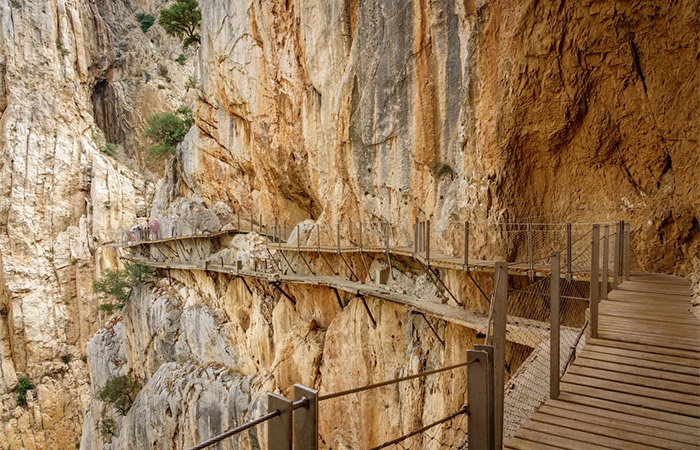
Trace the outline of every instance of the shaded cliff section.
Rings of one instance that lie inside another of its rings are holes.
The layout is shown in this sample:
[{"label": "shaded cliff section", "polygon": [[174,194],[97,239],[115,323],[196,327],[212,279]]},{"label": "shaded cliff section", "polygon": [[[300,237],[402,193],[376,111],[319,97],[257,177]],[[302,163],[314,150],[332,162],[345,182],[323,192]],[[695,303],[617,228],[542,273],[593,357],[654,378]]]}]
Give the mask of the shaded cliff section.
[{"label": "shaded cliff section", "polygon": [[331,223],[340,219],[379,218],[406,225],[418,217],[432,217],[439,235],[454,220],[517,219],[539,221],[632,221],[634,266],[648,270],[689,274],[700,237],[695,180],[700,169],[697,152],[699,87],[697,64],[697,8],[693,2],[630,1],[621,6],[615,2],[457,2],[251,1],[235,5],[221,0],[203,4],[201,65],[202,81],[195,132],[179,154],[170,193],[205,199],[210,206],[221,200],[232,207],[294,222],[309,218]]}]

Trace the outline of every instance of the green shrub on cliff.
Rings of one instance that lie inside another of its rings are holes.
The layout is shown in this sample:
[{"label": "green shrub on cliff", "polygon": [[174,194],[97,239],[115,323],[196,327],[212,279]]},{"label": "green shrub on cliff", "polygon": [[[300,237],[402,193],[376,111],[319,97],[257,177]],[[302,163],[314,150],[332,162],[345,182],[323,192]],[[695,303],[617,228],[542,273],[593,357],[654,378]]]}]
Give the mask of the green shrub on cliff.
[{"label": "green shrub on cliff", "polygon": [[154,23],[155,22],[155,18],[154,16],[150,14],[141,13],[136,15],[137,20],[139,21],[141,30],[145,33],[147,32]]},{"label": "green shrub on cliff", "polygon": [[134,264],[127,262],[122,270],[116,270],[106,269],[102,277],[93,281],[92,290],[104,299],[113,299],[116,303],[102,303],[97,309],[111,313],[116,309],[122,309],[125,305],[135,286],[149,280],[154,269],[142,264]]},{"label": "green shrub on cliff", "polygon": [[170,7],[160,11],[159,23],[163,28],[167,34],[183,40],[183,47],[186,48],[191,45],[200,44],[200,37],[199,30],[201,19],[201,12],[197,0],[176,0],[174,4]]},{"label": "green shrub on cliff", "polygon": [[117,411],[123,415],[127,414],[141,388],[140,382],[130,376],[126,375],[114,378],[107,381],[104,387],[98,392],[98,398],[102,401],[111,404]]},{"label": "green shrub on cliff", "polygon": [[147,118],[146,125],[143,136],[149,139],[153,144],[149,148],[149,153],[153,157],[172,154],[175,152],[177,144],[181,142],[194,123],[194,121],[191,109],[186,107],[182,107],[173,112],[166,112],[152,115]]},{"label": "green shrub on cliff", "polygon": [[17,401],[18,405],[22,406],[26,405],[26,392],[35,388],[32,382],[26,377],[20,377],[17,384],[13,390],[17,396]]}]

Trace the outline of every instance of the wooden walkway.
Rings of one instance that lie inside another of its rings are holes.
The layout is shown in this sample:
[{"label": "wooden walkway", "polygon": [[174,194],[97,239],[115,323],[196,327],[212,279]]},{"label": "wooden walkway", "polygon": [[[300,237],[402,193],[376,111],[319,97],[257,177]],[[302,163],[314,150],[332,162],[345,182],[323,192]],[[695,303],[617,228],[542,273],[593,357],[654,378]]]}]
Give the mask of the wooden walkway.
[{"label": "wooden walkway", "polygon": [[504,446],[509,449],[645,449],[650,448],[673,449],[700,449],[700,320],[690,312],[690,286],[687,280],[674,276],[637,273],[623,283],[600,304],[599,337],[588,341],[561,381],[561,393],[558,399],[545,402],[522,428]]},{"label": "wooden walkway", "polygon": [[[222,265],[202,262],[156,261],[141,257],[123,257],[123,259],[147,265],[154,268],[178,270],[197,270],[222,273],[274,283],[292,283],[326,287],[358,295],[368,296],[402,305],[410,311],[424,314],[474,330],[479,333],[486,333],[488,325],[488,317],[456,306],[423,300],[415,296],[389,289],[383,286],[358,282],[335,276],[324,276],[281,274],[239,269],[226,263]],[[506,340],[530,347],[535,347],[549,337],[549,324],[531,319],[507,316]],[[561,333],[576,336],[578,330],[562,326]]]}]

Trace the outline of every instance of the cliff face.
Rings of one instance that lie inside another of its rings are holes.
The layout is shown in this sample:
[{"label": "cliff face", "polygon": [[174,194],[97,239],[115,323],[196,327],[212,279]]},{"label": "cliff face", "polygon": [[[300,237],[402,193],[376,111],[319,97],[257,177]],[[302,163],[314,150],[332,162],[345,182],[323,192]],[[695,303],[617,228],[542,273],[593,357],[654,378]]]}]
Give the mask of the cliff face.
[{"label": "cliff face", "polygon": [[[689,274],[699,241],[697,196],[700,74],[697,69],[698,8],[692,1],[568,2],[422,1],[212,0],[202,2],[202,46],[182,67],[173,61],[182,50],[156,26],[143,34],[133,15],[155,11],[166,2],[151,0],[0,0],[0,385],[0,448],[69,448],[79,439],[83,409],[87,407],[81,448],[184,445],[207,437],[262,410],[260,394],[277,389],[286,394],[295,381],[332,390],[347,386],[347,373],[355,373],[357,385],[458,360],[475,337],[471,330],[437,324],[448,345],[439,352],[423,319],[406,318],[405,309],[370,300],[379,324],[373,329],[356,298],[341,311],[330,291],[298,288],[296,308],[263,285],[248,292],[240,281],[187,272],[173,274],[175,281],[135,294],[128,309],[86,344],[100,324],[89,284],[102,267],[116,265],[116,258],[99,245],[148,211],[181,230],[198,220],[205,229],[224,224],[228,211],[244,211],[294,223],[311,218],[320,222],[380,218],[406,226],[417,217],[432,218],[441,244],[450,246],[450,221],[525,218],[544,221],[630,220],[636,265],[644,269]],[[132,165],[144,116],[195,100],[196,125],[169,164],[152,203],[153,188],[143,177],[99,152],[106,141],[121,144],[117,159]],[[345,435],[329,426],[350,407],[342,404],[324,425],[324,443],[354,445],[352,430],[373,428],[372,441],[415,428],[414,423],[396,423],[397,410],[378,411],[376,401],[362,406],[371,423],[351,423]],[[416,384],[387,403],[421,411],[426,422],[454,409],[452,392],[437,392],[437,385]],[[94,397],[109,377],[131,373],[145,384],[132,410],[123,419]],[[38,384],[26,408],[17,407],[12,389],[20,373]],[[196,69],[199,95],[185,94],[184,83]],[[103,418],[114,417],[117,437],[99,432]],[[251,434],[246,445],[255,446],[262,436]]]},{"label": "cliff face", "polygon": [[[89,398],[85,345],[98,328],[97,302],[89,289],[97,267],[106,263],[99,245],[112,238],[111,230],[124,228],[147,213],[154,189],[153,184],[102,152],[107,142],[121,144],[117,157],[125,162],[133,157],[134,140],[125,138],[150,110],[138,102],[172,104],[169,99],[182,91],[183,76],[171,71],[181,86],[157,89],[155,80],[144,86],[143,71],[155,69],[160,51],[138,27],[134,14],[142,8],[131,2],[2,0],[0,4],[0,260],[3,266],[0,281],[0,448],[71,448],[79,441],[84,408]],[[26,376],[38,387],[28,393],[28,407],[17,407],[16,394],[11,391],[20,376]],[[130,46],[137,46],[142,59],[125,53]],[[110,116],[131,120],[130,125],[110,122]],[[180,67],[171,59],[165,59],[167,66]]]},{"label": "cliff face", "polygon": [[697,6],[692,2],[581,2],[545,5],[538,2],[387,2],[251,1],[238,4],[214,0],[203,5],[201,62],[203,90],[197,109],[197,135],[181,152],[183,173],[178,194],[203,197],[210,205],[220,201],[270,217],[280,214],[293,222],[310,217],[332,223],[340,218],[379,217],[405,225],[418,216],[435,218],[438,234],[446,230],[450,220],[520,218],[550,221],[631,220],[634,254],[641,269],[689,273],[699,237],[697,201],[693,181],[698,175],[697,116],[700,76],[697,70]]}]

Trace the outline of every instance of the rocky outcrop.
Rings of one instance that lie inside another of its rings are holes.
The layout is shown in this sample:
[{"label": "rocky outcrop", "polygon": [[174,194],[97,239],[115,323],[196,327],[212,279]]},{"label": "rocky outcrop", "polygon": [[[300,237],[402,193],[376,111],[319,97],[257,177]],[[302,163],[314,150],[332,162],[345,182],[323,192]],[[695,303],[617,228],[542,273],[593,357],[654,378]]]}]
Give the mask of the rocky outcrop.
[{"label": "rocky outcrop", "polygon": [[[114,256],[102,251],[99,246],[112,238],[111,230],[130,226],[138,216],[144,216],[150,207],[154,186],[139,174],[103,153],[107,142],[121,144],[116,156],[123,161],[133,157],[142,119],[157,106],[167,109],[179,104],[191,62],[182,67],[173,60],[179,45],[156,30],[145,36],[134,17],[143,8],[157,6],[146,1],[141,7],[131,2],[1,0],[0,5],[0,258],[2,265],[0,287],[0,448],[73,448],[80,439],[83,411],[89,398],[87,365],[84,360],[86,343],[100,325],[90,285],[99,267],[114,263]],[[18,406],[13,388],[19,376],[26,376],[38,387],[29,393],[27,407]],[[167,66],[171,82],[156,74],[159,63]],[[153,80],[145,81],[144,71],[153,71]]]}]

